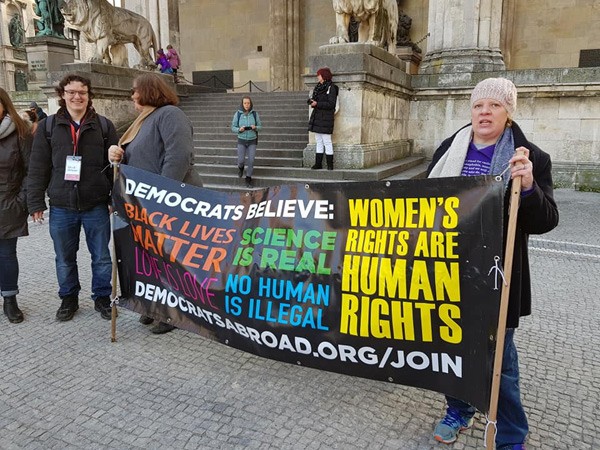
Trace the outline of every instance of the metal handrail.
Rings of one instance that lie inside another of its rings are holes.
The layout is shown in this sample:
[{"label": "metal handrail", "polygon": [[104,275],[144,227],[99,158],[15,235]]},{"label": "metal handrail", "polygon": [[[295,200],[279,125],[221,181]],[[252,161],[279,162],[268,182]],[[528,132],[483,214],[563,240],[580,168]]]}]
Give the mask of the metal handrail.
[{"label": "metal handrail", "polygon": [[[230,89],[234,92],[237,90],[247,87],[249,92],[253,92],[253,87],[255,91],[264,92],[272,92],[276,91],[280,89],[280,87],[275,88],[270,91],[263,90],[255,83],[251,80],[239,86],[234,86],[230,87],[219,78],[214,75],[209,78],[201,83],[194,85],[201,86],[208,89],[220,90],[225,89]],[[222,87],[215,86],[217,81]],[[208,85],[209,83],[213,86]]]}]

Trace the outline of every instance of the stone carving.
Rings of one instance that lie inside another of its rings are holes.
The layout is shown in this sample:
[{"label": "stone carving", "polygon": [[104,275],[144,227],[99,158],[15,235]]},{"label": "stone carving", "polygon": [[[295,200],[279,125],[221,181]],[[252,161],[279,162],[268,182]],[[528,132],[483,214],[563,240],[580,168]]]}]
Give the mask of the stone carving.
[{"label": "stone carving", "polygon": [[79,30],[87,41],[95,45],[95,54],[90,58],[90,62],[103,63],[128,67],[126,44],[131,42],[141,57],[140,68],[152,69],[155,67],[151,53],[149,48],[158,49],[154,32],[150,23],[142,16],[126,9],[114,6],[105,0],[64,0],[60,10],[72,28]]},{"label": "stone carving", "polygon": [[64,19],[60,9],[60,2],[63,0],[35,0],[35,4],[33,6],[33,12],[41,18],[38,20],[34,20],[34,25],[37,31],[36,36],[48,36],[64,38]]},{"label": "stone carving", "polygon": [[396,37],[398,25],[398,6],[395,0],[333,0],[333,6],[336,16],[336,35],[329,40],[330,44],[350,42],[348,31],[351,18],[359,22],[358,35],[358,42],[371,44],[386,48],[390,53],[395,53],[396,43]]},{"label": "stone carving", "polygon": [[23,47],[23,42],[25,31],[22,24],[21,16],[18,15],[13,16],[8,25],[9,35],[9,41],[13,47]]},{"label": "stone carving", "polygon": [[397,45],[403,47],[411,47],[413,51],[421,53],[422,51],[418,45],[412,42],[409,35],[410,29],[412,25],[412,18],[402,12],[399,15],[398,27],[397,32]]}]

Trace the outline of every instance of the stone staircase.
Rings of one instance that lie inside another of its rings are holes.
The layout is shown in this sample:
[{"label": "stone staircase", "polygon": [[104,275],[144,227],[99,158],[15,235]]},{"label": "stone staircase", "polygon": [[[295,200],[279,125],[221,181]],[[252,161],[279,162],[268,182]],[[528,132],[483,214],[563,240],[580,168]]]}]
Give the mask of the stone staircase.
[{"label": "stone staircase", "polygon": [[413,156],[366,169],[314,170],[303,167],[303,151],[308,143],[308,109],[306,103],[308,92],[297,92],[241,93],[191,93],[187,96],[182,96],[180,106],[192,122],[194,129],[194,142],[196,158],[196,167],[202,178],[205,186],[212,189],[235,191],[247,190],[244,179],[237,178],[236,136],[230,129],[232,119],[239,106],[244,95],[250,95],[264,127],[260,133],[253,177],[254,188],[280,185],[293,182],[308,182],[373,181],[388,179],[409,179],[423,176],[427,167],[423,157]]}]

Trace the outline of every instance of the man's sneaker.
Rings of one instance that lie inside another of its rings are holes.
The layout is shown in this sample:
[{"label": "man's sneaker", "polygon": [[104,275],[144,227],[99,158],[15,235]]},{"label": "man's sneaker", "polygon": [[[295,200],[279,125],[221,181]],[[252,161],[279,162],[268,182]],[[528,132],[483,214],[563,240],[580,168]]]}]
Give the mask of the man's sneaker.
[{"label": "man's sneaker", "polygon": [[453,408],[448,407],[447,410],[446,416],[439,422],[434,431],[434,438],[438,441],[447,444],[453,443],[457,438],[459,432],[469,429],[473,423],[473,417],[465,417],[460,414],[460,412]]},{"label": "man's sneaker", "polygon": [[75,313],[78,309],[78,297],[63,297],[62,300],[61,305],[57,311],[56,316],[57,321],[68,321],[72,319]]},{"label": "man's sneaker", "polygon": [[102,318],[106,320],[111,320],[112,308],[110,298],[107,296],[100,296],[95,301],[95,310],[100,312]]}]

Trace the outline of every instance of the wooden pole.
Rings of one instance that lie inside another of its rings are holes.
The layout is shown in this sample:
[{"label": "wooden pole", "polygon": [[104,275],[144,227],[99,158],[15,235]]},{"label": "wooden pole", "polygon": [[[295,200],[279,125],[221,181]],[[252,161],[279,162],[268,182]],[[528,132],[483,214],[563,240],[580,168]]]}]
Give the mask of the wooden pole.
[{"label": "wooden pole", "polygon": [[521,189],[521,176],[513,178],[510,198],[508,227],[504,267],[505,282],[502,288],[495,354],[493,370],[490,405],[488,417],[488,424],[486,424],[486,446],[487,450],[493,450],[496,431],[496,427],[498,400],[500,385],[500,380],[502,369],[503,354],[510,289],[516,228]]},{"label": "wooden pole", "polygon": [[[115,220],[113,211],[111,219],[111,235],[113,243],[112,248],[112,288],[111,297],[112,301],[111,310],[111,342],[116,342],[116,330],[117,308],[115,300],[117,297],[118,275],[118,270],[116,250],[116,245],[114,235],[114,224]],[[118,164],[113,164],[113,179],[115,183],[118,176]]]}]

